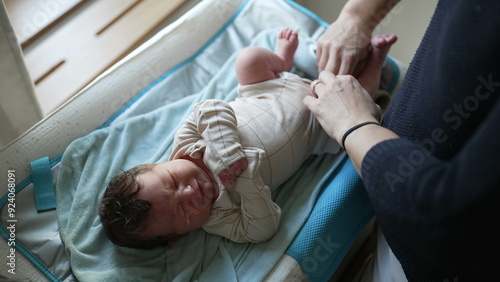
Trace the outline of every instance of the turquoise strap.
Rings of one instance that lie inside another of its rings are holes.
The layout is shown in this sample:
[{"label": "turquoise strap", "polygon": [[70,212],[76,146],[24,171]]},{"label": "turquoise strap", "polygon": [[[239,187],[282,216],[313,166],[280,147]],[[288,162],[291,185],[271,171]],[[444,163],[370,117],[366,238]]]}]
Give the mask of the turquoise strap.
[{"label": "turquoise strap", "polygon": [[52,183],[52,179],[50,163],[48,156],[34,161],[31,164],[32,172],[32,176],[34,187],[35,199],[37,210],[40,212],[45,211],[52,210],[56,208],[56,204],[54,190]]}]

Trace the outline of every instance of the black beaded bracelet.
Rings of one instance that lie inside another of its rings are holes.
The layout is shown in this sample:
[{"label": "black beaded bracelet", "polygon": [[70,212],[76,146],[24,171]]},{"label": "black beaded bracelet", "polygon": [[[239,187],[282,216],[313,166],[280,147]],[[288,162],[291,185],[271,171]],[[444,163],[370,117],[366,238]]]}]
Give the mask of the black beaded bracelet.
[{"label": "black beaded bracelet", "polygon": [[355,126],[354,126],[345,132],[342,138],[342,148],[346,149],[345,148],[345,141],[348,135],[357,129],[366,125],[372,124],[381,125],[377,122],[366,122],[359,124]]}]

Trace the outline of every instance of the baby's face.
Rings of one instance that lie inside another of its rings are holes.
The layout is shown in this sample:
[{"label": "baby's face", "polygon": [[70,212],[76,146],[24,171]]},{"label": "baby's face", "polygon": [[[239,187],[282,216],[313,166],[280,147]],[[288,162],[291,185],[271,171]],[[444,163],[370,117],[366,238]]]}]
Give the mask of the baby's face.
[{"label": "baby's face", "polygon": [[201,168],[191,161],[180,159],[151,165],[152,169],[137,176],[138,181],[142,187],[139,191],[136,197],[150,202],[152,206],[146,223],[147,229],[140,234],[146,236],[166,236],[172,234],[180,235],[196,229],[202,227],[209,217],[213,201],[218,197],[219,190],[213,178]]}]

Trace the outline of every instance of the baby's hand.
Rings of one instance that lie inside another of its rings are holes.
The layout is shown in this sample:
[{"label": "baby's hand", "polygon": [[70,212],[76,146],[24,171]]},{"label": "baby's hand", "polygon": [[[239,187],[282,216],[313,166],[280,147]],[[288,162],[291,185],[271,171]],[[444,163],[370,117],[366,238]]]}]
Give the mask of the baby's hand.
[{"label": "baby's hand", "polygon": [[233,180],[239,175],[240,175],[243,170],[247,168],[248,163],[246,159],[240,159],[240,160],[234,163],[227,169],[223,171],[218,175],[221,182],[226,189],[230,191],[234,190],[234,188],[232,184]]}]

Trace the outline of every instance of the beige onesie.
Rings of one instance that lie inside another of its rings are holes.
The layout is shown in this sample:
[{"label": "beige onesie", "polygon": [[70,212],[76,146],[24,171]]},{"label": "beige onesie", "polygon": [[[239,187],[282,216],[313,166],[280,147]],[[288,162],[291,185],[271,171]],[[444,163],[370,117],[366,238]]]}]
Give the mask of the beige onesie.
[{"label": "beige onesie", "polygon": [[234,182],[235,191],[227,191],[219,182],[220,195],[213,204],[210,218],[203,228],[207,232],[220,235],[236,242],[261,242],[269,239],[277,232],[280,216],[280,207],[271,199],[271,192],[293,175],[311,154],[338,153],[340,149],[339,145],[327,136],[313,115],[303,104],[302,100],[307,95],[311,95],[310,81],[290,73],[282,73],[280,78],[249,85],[239,86],[237,100],[228,103],[220,100],[208,100],[196,104],[192,113],[177,133],[174,142],[174,148],[170,159],[176,159],[188,155],[194,158],[203,157],[205,163],[216,176],[238,160],[245,157],[248,162],[248,167]]}]

